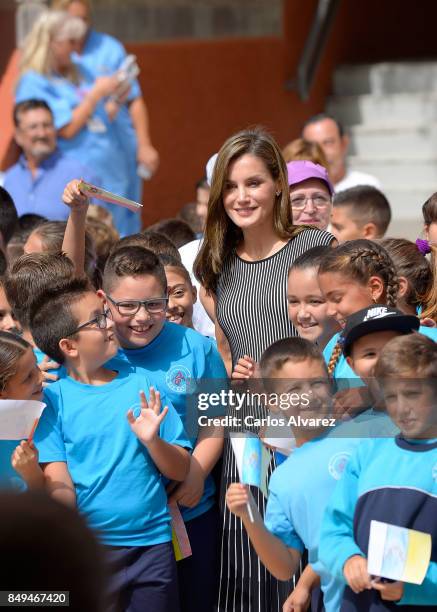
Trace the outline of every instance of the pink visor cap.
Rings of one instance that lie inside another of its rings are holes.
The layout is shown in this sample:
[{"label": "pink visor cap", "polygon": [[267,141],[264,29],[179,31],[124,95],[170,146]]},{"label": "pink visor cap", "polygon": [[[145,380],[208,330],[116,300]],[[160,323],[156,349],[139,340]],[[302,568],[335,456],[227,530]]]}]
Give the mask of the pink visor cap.
[{"label": "pink visor cap", "polygon": [[309,179],[317,179],[323,181],[326,185],[332,197],[334,194],[334,188],[329,178],[327,170],[322,166],[306,160],[300,160],[298,161],[294,161],[287,163],[288,181],[289,186],[292,186]]}]

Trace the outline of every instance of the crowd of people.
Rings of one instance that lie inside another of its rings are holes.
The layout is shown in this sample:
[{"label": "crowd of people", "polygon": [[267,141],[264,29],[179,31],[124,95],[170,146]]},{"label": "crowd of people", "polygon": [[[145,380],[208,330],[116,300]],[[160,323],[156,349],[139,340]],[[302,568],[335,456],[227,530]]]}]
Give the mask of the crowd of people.
[{"label": "crowd of people", "polygon": [[[192,202],[180,208],[178,215],[142,229],[139,215],[123,207],[90,200],[81,189],[80,178],[138,202],[141,198],[140,166],[154,173],[160,160],[150,140],[147,111],[137,81],[119,77],[127,58],[119,42],[92,29],[87,0],[55,0],[34,26],[23,49],[13,118],[21,157],[6,173],[0,192],[0,409],[16,400],[44,402],[40,420],[24,440],[0,438],[0,550],[11,562],[2,579],[2,591],[69,591],[69,607],[84,612],[213,612],[315,612],[413,610],[437,608],[437,192],[416,209],[424,230],[416,242],[390,235],[391,207],[377,178],[347,169],[348,135],[335,117],[322,113],[307,120],[300,136],[281,150],[269,132],[257,127],[232,134],[200,171]],[[421,580],[370,570],[370,537],[375,522],[428,534],[432,543]],[[246,477],[234,439],[259,443],[268,489]]]}]

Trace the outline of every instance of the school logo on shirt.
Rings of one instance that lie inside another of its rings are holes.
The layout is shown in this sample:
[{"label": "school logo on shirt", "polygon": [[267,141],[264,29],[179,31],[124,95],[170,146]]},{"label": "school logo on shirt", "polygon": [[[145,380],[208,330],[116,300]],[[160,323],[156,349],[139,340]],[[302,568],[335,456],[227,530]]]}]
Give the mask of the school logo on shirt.
[{"label": "school logo on shirt", "polygon": [[435,481],[437,481],[437,463],[433,466],[432,471],[432,476]]},{"label": "school logo on shirt", "polygon": [[351,454],[347,452],[340,452],[333,455],[330,460],[328,466],[328,470],[330,474],[334,479],[339,480],[342,476],[348,462],[350,458]]},{"label": "school logo on shirt", "polygon": [[166,382],[169,388],[173,391],[177,393],[187,393],[187,388],[192,377],[192,375],[189,370],[185,366],[181,365],[176,365],[171,368],[168,372],[166,376]]}]

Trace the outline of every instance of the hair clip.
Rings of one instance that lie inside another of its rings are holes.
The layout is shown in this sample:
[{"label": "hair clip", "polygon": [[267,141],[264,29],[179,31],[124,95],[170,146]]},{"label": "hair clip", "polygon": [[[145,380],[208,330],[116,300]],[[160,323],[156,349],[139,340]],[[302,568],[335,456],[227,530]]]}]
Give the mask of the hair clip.
[{"label": "hair clip", "polygon": [[431,249],[428,240],[418,239],[415,242],[415,243],[419,251],[422,255],[425,255],[431,252]]}]

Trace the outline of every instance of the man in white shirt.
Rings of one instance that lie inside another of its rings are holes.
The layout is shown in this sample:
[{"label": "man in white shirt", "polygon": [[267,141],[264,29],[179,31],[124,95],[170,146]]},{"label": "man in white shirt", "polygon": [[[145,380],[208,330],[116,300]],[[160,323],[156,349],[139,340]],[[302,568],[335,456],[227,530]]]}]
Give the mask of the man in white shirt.
[{"label": "man in white shirt", "polygon": [[381,183],[376,177],[356,170],[350,170],[347,168],[346,159],[349,142],[349,138],[340,122],[333,117],[325,113],[321,113],[310,118],[304,125],[302,133],[302,137],[307,141],[317,143],[322,149],[328,161],[328,171],[336,193],[358,185],[371,185],[381,190]]}]

